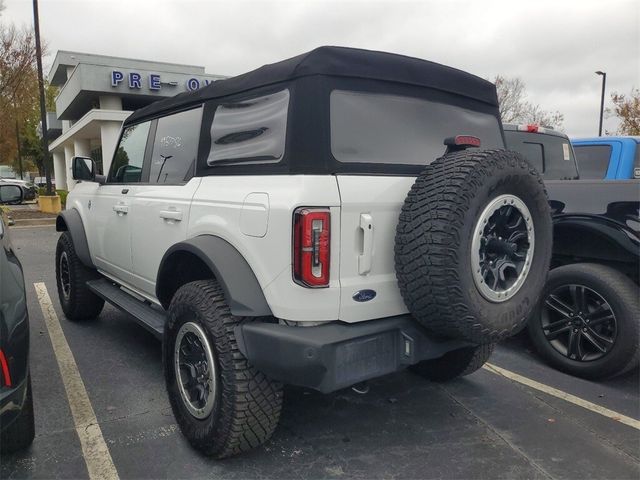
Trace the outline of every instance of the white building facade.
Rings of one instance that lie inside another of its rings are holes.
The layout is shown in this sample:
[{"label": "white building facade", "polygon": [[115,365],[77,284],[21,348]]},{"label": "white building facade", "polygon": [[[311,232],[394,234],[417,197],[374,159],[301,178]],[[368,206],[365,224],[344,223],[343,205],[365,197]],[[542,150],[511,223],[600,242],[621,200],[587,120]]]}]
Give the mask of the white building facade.
[{"label": "white building facade", "polygon": [[71,175],[71,161],[74,156],[85,156],[94,158],[103,174],[108,172],[123,122],[133,111],[160,99],[200,88],[225,77],[218,75],[206,74],[203,67],[124,58],[65,51],[58,51],[48,77],[49,82],[60,89],[55,101],[56,112],[48,114],[48,127],[49,149],[53,157],[54,175],[57,189],[71,190],[75,184]]}]

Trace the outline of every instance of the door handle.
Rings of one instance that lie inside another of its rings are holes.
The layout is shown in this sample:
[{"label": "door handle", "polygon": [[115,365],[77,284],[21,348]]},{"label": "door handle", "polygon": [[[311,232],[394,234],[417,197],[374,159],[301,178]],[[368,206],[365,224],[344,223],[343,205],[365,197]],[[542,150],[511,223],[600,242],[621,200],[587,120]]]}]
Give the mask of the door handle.
[{"label": "door handle", "polygon": [[373,220],[371,214],[360,214],[360,221],[359,228],[363,230],[363,237],[362,254],[358,256],[358,271],[361,276],[367,274],[371,271],[372,261],[373,239]]},{"label": "door handle", "polygon": [[163,218],[164,220],[181,221],[183,217],[182,211],[176,210],[161,210],[159,213],[160,218]]},{"label": "door handle", "polygon": [[113,211],[117,213],[119,216],[126,215],[128,212],[128,205],[121,204],[117,204],[113,206]]}]

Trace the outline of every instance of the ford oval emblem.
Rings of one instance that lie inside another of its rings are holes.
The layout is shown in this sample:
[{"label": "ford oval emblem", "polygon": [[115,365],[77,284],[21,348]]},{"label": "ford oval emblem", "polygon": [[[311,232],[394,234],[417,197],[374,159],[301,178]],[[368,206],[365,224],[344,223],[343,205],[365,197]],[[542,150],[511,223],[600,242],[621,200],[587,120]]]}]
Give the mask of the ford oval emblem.
[{"label": "ford oval emblem", "polygon": [[377,294],[375,290],[365,289],[367,290],[362,290],[355,293],[352,297],[354,301],[359,302],[366,302],[371,300],[375,298]]}]

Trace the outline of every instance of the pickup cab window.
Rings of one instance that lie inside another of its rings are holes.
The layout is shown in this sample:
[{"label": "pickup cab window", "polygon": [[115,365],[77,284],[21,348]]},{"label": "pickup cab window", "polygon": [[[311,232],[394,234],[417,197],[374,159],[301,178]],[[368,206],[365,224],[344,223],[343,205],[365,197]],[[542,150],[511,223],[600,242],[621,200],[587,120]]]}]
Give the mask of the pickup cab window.
[{"label": "pickup cab window", "polygon": [[612,149],[610,145],[583,145],[585,146],[576,145],[574,148],[576,153],[581,179],[602,179],[606,176],[609,164]]}]

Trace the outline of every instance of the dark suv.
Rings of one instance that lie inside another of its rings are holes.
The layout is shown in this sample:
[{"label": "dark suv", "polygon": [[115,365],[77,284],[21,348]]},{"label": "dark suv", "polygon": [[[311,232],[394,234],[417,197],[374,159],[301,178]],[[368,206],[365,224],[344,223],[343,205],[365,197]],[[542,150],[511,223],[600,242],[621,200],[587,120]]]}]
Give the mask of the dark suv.
[{"label": "dark suv", "polygon": [[[0,213],[0,452],[5,453],[21,449],[30,445],[34,437],[34,413],[28,362],[29,340],[29,325],[22,268],[14,252],[4,220]],[[22,189],[16,185],[0,184],[0,204],[9,204],[22,202],[23,197]]]}]

